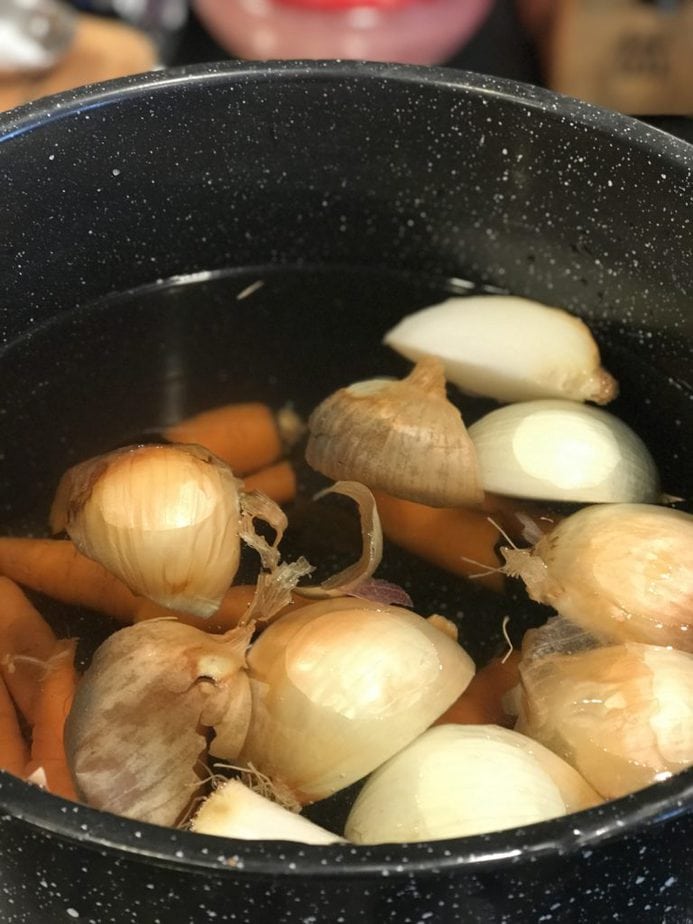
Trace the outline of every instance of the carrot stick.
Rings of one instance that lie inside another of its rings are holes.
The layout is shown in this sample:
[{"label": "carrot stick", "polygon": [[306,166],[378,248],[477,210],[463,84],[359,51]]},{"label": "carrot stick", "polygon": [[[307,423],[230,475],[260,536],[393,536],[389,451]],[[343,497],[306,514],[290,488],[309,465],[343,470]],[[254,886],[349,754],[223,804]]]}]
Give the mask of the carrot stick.
[{"label": "carrot stick", "polygon": [[56,640],[53,631],[15,583],[4,577],[0,577],[0,673],[13,699],[21,712],[30,723],[34,720],[34,705],[37,683],[42,671],[42,664],[52,653]]},{"label": "carrot stick", "polygon": [[205,619],[188,614],[175,612],[163,607],[148,599],[142,597],[138,598],[130,620],[135,623],[158,618],[176,616],[181,622],[212,632],[223,632],[236,626],[252,601],[255,589],[253,585],[234,585],[227,591],[217,612]]},{"label": "carrot stick", "polygon": [[64,639],[57,642],[51,655],[45,664],[43,673],[38,686],[32,731],[31,756],[23,771],[26,778],[42,770],[45,779],[45,787],[49,792],[73,800],[77,798],[67,763],[63,742],[64,724],[71,708],[78,677],[74,665],[76,639]]},{"label": "carrot stick", "polygon": [[520,651],[512,651],[506,659],[495,659],[477,672],[468,686],[456,701],[434,724],[493,724],[510,727],[514,721],[504,712],[502,702],[503,696],[519,682]]},{"label": "carrot stick", "polygon": [[[497,569],[501,564],[495,550],[499,537],[498,529],[488,521],[488,513],[464,508],[434,508],[390,496],[381,492],[374,492],[384,534],[395,544],[435,565],[460,576],[483,573],[485,569]],[[503,576],[499,573],[491,573],[478,579],[485,585],[497,591],[503,590]]]},{"label": "carrot stick", "polygon": [[[176,616],[183,623],[214,633],[224,632],[237,626],[253,599],[255,592],[255,585],[233,585],[227,591],[217,612],[205,619],[168,610],[145,598],[138,598],[139,603],[133,615],[132,622],[141,622],[149,619]],[[280,610],[276,618],[316,601],[293,594],[291,602]]]},{"label": "carrot stick", "polygon": [[108,614],[121,621],[129,623],[138,604],[138,598],[117,578],[98,563],[82,555],[70,540],[0,537],[0,573],[16,582],[66,604],[80,606]]},{"label": "carrot stick", "polygon": [[0,768],[21,777],[28,757],[28,748],[21,731],[15,706],[4,681],[0,675]]},{"label": "carrot stick", "polygon": [[[254,594],[254,585],[234,585],[227,591],[217,612],[207,620],[167,609],[146,598],[134,595],[127,586],[98,563],[82,555],[70,540],[0,537],[0,574],[13,580],[63,603],[95,610],[110,616],[125,624],[146,619],[176,616],[183,622],[211,632],[222,632],[234,627],[245,612]],[[303,604],[303,599],[295,596],[291,609]],[[50,652],[48,647],[39,657],[46,658]]]},{"label": "carrot stick", "polygon": [[297,415],[287,409],[276,414],[267,405],[257,402],[225,405],[206,411],[182,421],[164,431],[166,438],[172,442],[201,444],[228,463],[236,474],[241,476],[269,465],[276,461],[282,453],[286,442],[291,445],[304,429]]},{"label": "carrot stick", "polygon": [[244,478],[244,487],[246,491],[259,490],[277,503],[282,504],[292,501],[296,497],[297,485],[296,473],[290,462],[285,460],[262,469]]}]

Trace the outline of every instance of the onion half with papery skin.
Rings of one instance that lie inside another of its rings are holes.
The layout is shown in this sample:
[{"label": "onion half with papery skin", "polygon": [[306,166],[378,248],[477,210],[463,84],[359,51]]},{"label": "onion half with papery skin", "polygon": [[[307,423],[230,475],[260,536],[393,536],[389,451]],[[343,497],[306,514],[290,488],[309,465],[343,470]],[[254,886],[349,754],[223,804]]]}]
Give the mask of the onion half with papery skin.
[{"label": "onion half with papery skin", "polygon": [[[563,655],[557,652],[555,634],[545,646],[544,635],[553,633],[553,626],[529,632],[523,644],[523,658],[520,666],[521,684],[517,730],[542,743],[575,767],[605,799],[616,798],[644,787],[693,765],[693,655],[673,649],[630,642],[624,644],[588,648]],[[569,647],[575,647],[575,639],[565,635]]]},{"label": "onion half with papery skin", "polygon": [[353,598],[322,601],[281,618],[263,632],[250,651],[248,661],[253,699],[253,720],[240,758],[292,793],[301,804],[325,798],[363,777],[428,727],[464,690],[475,672],[472,660],[454,640],[418,615],[402,609]]},{"label": "onion half with papery skin", "polygon": [[600,639],[615,641],[637,641],[693,651],[693,515],[654,505],[613,504],[586,507],[561,521],[531,549],[501,549],[506,562],[504,573],[522,578],[532,599],[551,606],[559,613]]},{"label": "onion half with papery skin", "polygon": [[66,757],[79,796],[93,807],[161,825],[174,825],[181,819],[201,786],[201,778],[206,775],[207,742],[214,728],[227,756],[239,752],[250,720],[250,699],[244,657],[252,634],[252,626],[235,629],[223,635],[213,635],[169,618],[140,623],[114,633],[99,647],[79,685],[65,728]]},{"label": "onion half with papery skin", "polygon": [[374,379],[356,383],[339,390],[319,404],[309,418],[309,438],[306,450],[306,460],[313,468],[331,478],[361,482],[372,490],[380,490],[397,497],[433,506],[454,506],[480,503],[483,499],[475,453],[459,411],[447,398],[442,364],[438,360],[428,358],[422,360],[404,380]]},{"label": "onion half with papery skin", "polygon": [[58,489],[50,518],[53,530],[66,530],[81,553],[99,562],[133,591],[167,608],[205,617],[214,613],[237,572],[240,556],[241,485],[227,465],[200,446],[146,445],[129,447],[88,460],[67,471]]},{"label": "onion half with papery skin", "polygon": [[376,771],[365,784],[351,810],[345,828],[346,837],[357,843],[409,842],[469,836],[543,821],[596,805],[602,800],[575,770],[541,745],[515,732],[492,725],[455,725],[439,725],[425,732]]}]

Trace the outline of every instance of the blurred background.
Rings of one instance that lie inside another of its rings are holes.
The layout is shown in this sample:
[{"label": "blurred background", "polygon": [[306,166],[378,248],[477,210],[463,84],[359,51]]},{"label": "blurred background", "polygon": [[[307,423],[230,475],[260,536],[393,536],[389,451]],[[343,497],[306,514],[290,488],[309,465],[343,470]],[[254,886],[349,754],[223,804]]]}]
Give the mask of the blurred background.
[{"label": "blurred background", "polygon": [[648,117],[693,115],[693,0],[193,0],[0,0],[0,110],[59,90],[163,66],[229,59],[310,58],[355,58],[453,66],[538,84],[626,113]]}]

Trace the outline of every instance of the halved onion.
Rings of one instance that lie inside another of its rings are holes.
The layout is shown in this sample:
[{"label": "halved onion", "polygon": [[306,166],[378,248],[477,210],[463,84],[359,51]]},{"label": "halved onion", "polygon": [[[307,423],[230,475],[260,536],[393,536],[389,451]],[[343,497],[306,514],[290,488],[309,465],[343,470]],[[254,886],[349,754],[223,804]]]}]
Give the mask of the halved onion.
[{"label": "halved onion", "polygon": [[407,316],[385,335],[384,342],[409,359],[416,361],[425,356],[435,356],[443,362],[447,379],[465,392],[491,397],[503,403],[553,397],[604,404],[615,398],[618,390],[617,382],[601,365],[599,350],[589,329],[582,320],[561,309],[547,306],[525,298],[506,295],[483,295],[450,299]]},{"label": "halved onion", "polygon": [[613,415],[595,407],[562,400],[543,400],[515,404],[492,411],[471,426],[469,432],[477,453],[482,484],[486,491],[517,497],[571,502],[655,502],[660,496],[659,478],[654,460],[643,442],[630,427]]},{"label": "halved onion", "polygon": [[349,840],[365,844],[431,840],[466,836],[535,823],[596,805],[602,800],[573,768],[537,743],[515,732],[492,725],[441,725],[430,729],[393,757],[370,777],[357,798],[346,823],[345,834]]},{"label": "halved onion", "polygon": [[417,615],[401,608],[354,598],[340,598],[309,605],[271,624],[253,645],[248,660],[253,700],[252,722],[240,758],[289,791],[301,804],[325,798],[366,775],[423,731],[456,700],[474,675],[474,664],[464,650],[447,634]]},{"label": "halved onion", "polygon": [[571,764],[605,798],[610,799],[635,791],[693,765],[693,655],[673,649],[635,643],[592,648],[567,654],[542,654],[543,629],[530,634],[523,648],[519,713],[516,729],[542,743]]}]

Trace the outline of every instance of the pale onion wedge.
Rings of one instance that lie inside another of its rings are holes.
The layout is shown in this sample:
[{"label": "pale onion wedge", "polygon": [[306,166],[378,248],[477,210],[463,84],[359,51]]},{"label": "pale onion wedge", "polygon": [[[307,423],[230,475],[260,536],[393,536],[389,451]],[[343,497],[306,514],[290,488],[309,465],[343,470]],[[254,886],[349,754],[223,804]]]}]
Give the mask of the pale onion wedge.
[{"label": "pale onion wedge", "polygon": [[615,379],[602,367],[599,350],[587,325],[580,319],[561,309],[547,306],[525,298],[506,295],[486,295],[450,299],[407,316],[385,335],[384,342],[410,360],[416,361],[425,356],[435,356],[443,362],[447,379],[465,392],[490,397],[503,403],[553,397],[606,404],[616,396],[618,389]]},{"label": "pale onion wedge", "polygon": [[660,499],[660,486],[656,465],[646,446],[633,430],[612,414],[592,406],[564,400],[541,400],[514,404],[494,410],[469,427],[469,434],[476,449],[482,484],[486,491],[515,497],[588,503],[601,502],[650,503]]},{"label": "pale onion wedge", "polygon": [[318,845],[324,845],[343,842],[343,839],[253,790],[237,780],[231,779],[220,786],[204,801],[191,823],[191,830],[196,833],[250,840],[273,840],[290,841]]},{"label": "pale onion wedge", "polygon": [[356,800],[346,823],[345,834],[348,840],[363,844],[422,841],[460,837],[526,825],[557,817],[596,805],[602,800],[574,769],[536,742],[515,732],[489,725],[440,725],[427,731],[376,771],[367,781]]}]

